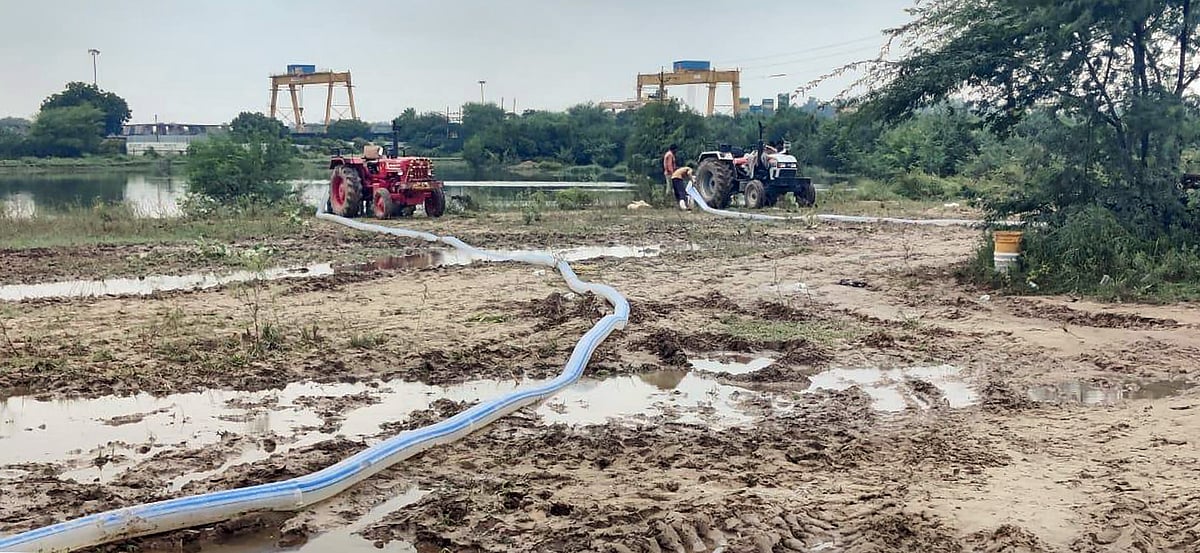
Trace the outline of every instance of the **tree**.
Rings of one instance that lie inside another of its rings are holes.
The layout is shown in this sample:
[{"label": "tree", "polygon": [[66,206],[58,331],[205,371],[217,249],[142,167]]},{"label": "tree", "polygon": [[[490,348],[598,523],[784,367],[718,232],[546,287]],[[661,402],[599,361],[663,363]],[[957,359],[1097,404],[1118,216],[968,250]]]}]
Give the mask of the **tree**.
[{"label": "tree", "polygon": [[348,141],[356,139],[366,139],[370,137],[371,131],[371,125],[360,120],[354,119],[341,119],[331,123],[327,128],[326,134],[329,138]]},{"label": "tree", "polygon": [[17,117],[5,117],[0,119],[0,132],[7,132],[15,134],[24,134],[28,132],[32,124],[29,120]]},{"label": "tree", "polygon": [[67,84],[66,89],[45,99],[41,106],[41,110],[90,105],[103,112],[103,127],[102,132],[106,135],[112,135],[119,134],[124,124],[130,120],[131,112],[125,100],[112,92],[105,92],[94,85],[81,82],[72,82]]},{"label": "tree", "polygon": [[219,136],[189,144],[187,170],[190,192],[216,202],[227,204],[243,200],[254,202],[273,203],[289,198],[293,193],[288,180],[294,173],[294,147],[284,139],[263,137],[258,137],[256,142],[246,143],[240,142],[233,136]]},{"label": "tree", "polygon": [[284,138],[288,136],[288,130],[284,124],[278,120],[268,117],[262,113],[252,112],[242,112],[230,122],[230,128],[236,139],[243,141],[250,141],[252,137]]},{"label": "tree", "polygon": [[89,105],[44,109],[39,113],[30,130],[29,141],[34,152],[41,156],[80,157],[85,154],[96,152],[101,142],[105,116],[102,111]]},{"label": "tree", "polygon": [[[908,50],[899,60],[868,62],[867,89],[860,102],[863,111],[884,120],[896,120],[949,98],[966,98],[989,127],[1005,135],[1032,113],[1047,113],[1034,149],[1025,149],[1028,182],[1017,182],[985,203],[996,215],[1020,214],[1047,224],[1026,232],[1026,262],[1060,286],[1096,287],[1098,282],[1117,282],[1144,291],[1154,286],[1155,278],[1182,280],[1200,278],[1200,204],[1182,200],[1178,187],[1182,151],[1197,140],[1195,83],[1200,77],[1197,26],[1200,19],[1192,0],[927,0],[911,10],[915,20],[891,32]],[[1169,259],[1169,275],[1152,268],[1165,265]]]},{"label": "tree", "polygon": [[626,149],[630,172],[654,180],[662,179],[661,157],[671,143],[681,148],[677,154],[681,166],[697,158],[700,152],[710,146],[705,119],[695,112],[681,108],[677,101],[652,102],[636,110]]},{"label": "tree", "polygon": [[1070,0],[931,0],[914,9],[915,21],[895,31],[895,39],[908,40],[913,49],[900,61],[875,64],[869,78],[881,84],[864,95],[865,108],[892,120],[953,96],[974,97],[973,106],[995,130],[1005,132],[1038,105],[1056,114],[1057,123],[1072,129],[1081,141],[1058,153],[1065,160],[1080,152],[1087,154],[1059,175],[1057,193],[1035,192],[1024,202],[1003,206],[1006,211],[1022,210],[1062,215],[1066,203],[1097,201],[1127,218],[1178,220],[1180,207],[1174,188],[1181,151],[1190,137],[1186,119],[1193,114],[1196,101],[1189,88],[1200,76],[1197,24],[1200,18],[1190,0]]}]

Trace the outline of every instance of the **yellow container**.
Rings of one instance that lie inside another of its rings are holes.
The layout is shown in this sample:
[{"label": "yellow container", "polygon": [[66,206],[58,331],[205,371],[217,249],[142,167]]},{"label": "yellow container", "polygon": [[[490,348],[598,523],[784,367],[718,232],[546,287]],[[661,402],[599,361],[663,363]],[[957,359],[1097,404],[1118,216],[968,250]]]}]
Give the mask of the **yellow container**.
[{"label": "yellow container", "polygon": [[994,251],[997,253],[1003,253],[1016,254],[1020,253],[1020,244],[1022,235],[1022,231],[994,231],[993,235],[994,239]]},{"label": "yellow container", "polygon": [[993,231],[994,243],[994,270],[998,272],[1007,273],[1017,265],[1020,254],[1020,244],[1022,233],[1019,231]]}]

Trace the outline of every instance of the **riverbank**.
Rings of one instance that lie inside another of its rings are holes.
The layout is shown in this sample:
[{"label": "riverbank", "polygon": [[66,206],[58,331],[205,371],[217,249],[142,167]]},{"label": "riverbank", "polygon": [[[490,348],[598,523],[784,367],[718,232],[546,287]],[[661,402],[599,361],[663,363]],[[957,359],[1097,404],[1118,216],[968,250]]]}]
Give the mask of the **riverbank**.
[{"label": "riverbank", "polygon": [[144,156],[135,156],[119,155],[117,156],[87,156],[79,158],[35,158],[31,157],[6,160],[0,160],[0,176],[14,174],[72,172],[124,172],[139,171],[150,172],[162,169],[181,169],[187,161],[184,156],[170,156],[155,158]]}]

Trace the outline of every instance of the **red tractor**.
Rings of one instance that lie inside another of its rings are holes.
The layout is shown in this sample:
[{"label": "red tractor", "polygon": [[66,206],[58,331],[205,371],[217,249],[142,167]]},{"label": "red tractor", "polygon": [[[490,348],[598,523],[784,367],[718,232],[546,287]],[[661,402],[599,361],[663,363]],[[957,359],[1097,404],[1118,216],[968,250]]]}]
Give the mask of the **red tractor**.
[{"label": "red tractor", "polygon": [[404,217],[413,215],[417,205],[424,204],[426,215],[439,218],[445,211],[445,196],[442,182],[434,179],[432,162],[429,158],[399,156],[396,142],[394,139],[390,157],[381,155],[381,148],[373,144],[367,144],[361,157],[336,155],[330,161],[331,176],[328,211],[342,217],[356,217],[368,208],[376,218],[385,219],[397,216]]}]

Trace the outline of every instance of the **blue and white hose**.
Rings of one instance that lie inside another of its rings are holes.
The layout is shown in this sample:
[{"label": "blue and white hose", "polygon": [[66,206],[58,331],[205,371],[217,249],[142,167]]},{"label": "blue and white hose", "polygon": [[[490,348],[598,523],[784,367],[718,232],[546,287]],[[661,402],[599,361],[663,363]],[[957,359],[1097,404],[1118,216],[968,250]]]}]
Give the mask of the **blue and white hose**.
[{"label": "blue and white hose", "polygon": [[557,268],[570,289],[578,293],[594,293],[611,303],[614,311],[597,322],[577,343],[561,374],[547,383],[519,388],[500,397],[479,404],[441,422],[402,433],[320,471],[288,480],[116,509],[0,538],[0,552],[43,553],[66,552],[129,538],[218,522],[256,511],[294,511],[332,497],[384,469],[434,446],[455,441],[518,409],[543,399],[563,389],[577,380],[597,347],[615,330],[623,329],[629,318],[630,307],[626,299],[613,287],[581,281],[567,262],[545,254],[506,254],[478,249],[456,238],[356,221],[317,211],[317,218],[332,221],[355,229],[443,243],[480,258],[498,261],[514,261]]}]

